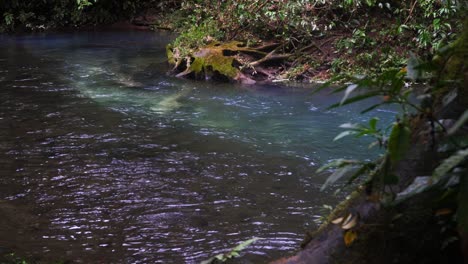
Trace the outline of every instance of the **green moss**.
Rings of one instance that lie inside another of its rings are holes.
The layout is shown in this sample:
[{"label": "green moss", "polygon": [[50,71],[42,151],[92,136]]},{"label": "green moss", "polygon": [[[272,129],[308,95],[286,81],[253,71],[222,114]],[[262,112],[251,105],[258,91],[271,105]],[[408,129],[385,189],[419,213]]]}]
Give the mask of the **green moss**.
[{"label": "green moss", "polygon": [[196,73],[197,74],[201,73],[204,69],[205,65],[205,58],[201,57],[196,57],[193,62],[192,62],[190,66],[190,70]]},{"label": "green moss", "polygon": [[198,76],[201,74],[211,74],[213,73],[222,75],[230,79],[234,79],[239,76],[240,69],[234,66],[234,62],[236,61],[236,54],[243,53],[252,54],[254,53],[265,57],[267,53],[258,49],[244,46],[242,42],[234,41],[223,43],[212,40],[210,44],[200,46],[196,49],[192,49],[187,53],[182,52],[180,47],[174,44],[174,48],[169,44],[167,54],[169,63],[176,65],[187,65],[187,69],[178,75],[183,76],[192,73]]},{"label": "green moss", "polygon": [[166,55],[168,59],[169,64],[174,65],[176,64],[176,60],[175,60],[173,51],[172,46],[171,44],[170,44],[166,46]]},{"label": "green moss", "polygon": [[217,71],[222,74],[231,78],[235,78],[237,75],[239,71],[234,67],[232,66],[233,62],[233,58],[225,58],[224,60],[214,61],[211,62],[211,66],[212,65],[214,70]]},{"label": "green moss", "polygon": [[228,50],[234,52],[235,52],[247,49],[243,47],[239,47],[240,42],[231,42],[221,44],[216,42],[215,42],[198,49],[197,51],[192,54],[193,60],[190,65],[189,69],[196,74],[213,71],[230,78],[234,78],[239,74],[239,69],[233,66],[234,58],[233,56],[225,55],[224,51]]}]

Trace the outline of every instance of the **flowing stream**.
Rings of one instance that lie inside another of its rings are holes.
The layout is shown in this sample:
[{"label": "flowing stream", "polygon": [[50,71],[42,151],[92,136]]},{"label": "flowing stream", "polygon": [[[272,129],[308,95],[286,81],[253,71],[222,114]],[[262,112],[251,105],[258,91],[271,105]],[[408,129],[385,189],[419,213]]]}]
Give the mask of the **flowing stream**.
[{"label": "flowing stream", "polygon": [[312,87],[261,85],[255,86],[182,80],[167,76],[168,66],[165,60],[165,44],[173,38],[170,34],[146,32],[81,32],[16,36],[0,36],[0,253],[12,251],[19,255],[48,263],[59,260],[77,263],[196,263],[228,250],[240,242],[255,237],[263,238],[245,250],[241,263],[262,263],[296,252],[306,230],[317,228],[314,222],[323,212],[322,205],[338,203],[333,188],[319,191],[328,174],[316,175],[316,169],[333,158],[371,158],[373,153],[366,148],[370,141],[347,139],[333,142],[333,138],[341,131],[339,125],[346,122],[363,122],[376,115],[387,124],[393,114],[381,109],[367,115],[359,115],[360,104],[327,111],[326,107],[340,99],[325,93],[311,95]]}]

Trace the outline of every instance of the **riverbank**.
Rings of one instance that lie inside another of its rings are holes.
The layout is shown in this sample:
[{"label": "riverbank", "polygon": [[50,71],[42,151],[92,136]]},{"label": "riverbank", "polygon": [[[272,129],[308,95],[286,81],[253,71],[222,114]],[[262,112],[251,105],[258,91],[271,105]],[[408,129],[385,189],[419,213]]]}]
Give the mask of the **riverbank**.
[{"label": "riverbank", "polygon": [[170,28],[180,33],[179,37],[168,47],[169,62],[174,66],[172,74],[197,79],[229,79],[244,83],[293,81],[310,82],[324,81],[337,76],[375,76],[391,69],[399,70],[405,67],[410,54],[422,57],[432,56],[438,48],[454,40],[461,26],[457,21],[459,15],[454,7],[447,7],[447,13],[440,12],[441,6],[433,5],[424,1],[415,1],[411,7],[408,3],[377,4],[357,2],[349,5],[336,3],[312,4],[297,2],[262,3],[254,1],[232,2],[217,4],[206,1],[202,4],[193,6],[187,5],[172,13],[164,14],[163,18],[154,20],[154,27]]},{"label": "riverbank", "polygon": [[[368,177],[351,196],[349,200],[345,201],[332,212],[327,220],[317,231],[308,234],[303,244],[304,250],[292,257],[283,259],[273,263],[307,263],[312,260],[317,263],[468,263],[468,205],[466,198],[468,187],[466,163],[468,155],[467,142],[468,128],[465,124],[468,118],[468,94],[465,86],[468,81],[468,69],[465,61],[468,56],[468,20],[464,19],[465,29],[458,39],[435,62],[425,62],[426,68],[423,72],[432,73],[426,89],[429,93],[423,97],[419,105],[414,107],[417,113],[398,115],[388,138],[381,137],[375,129],[376,123],[369,122],[369,126],[346,124],[345,128],[351,129],[340,136],[360,133],[374,137],[385,145],[386,153],[375,163],[362,165],[350,178],[355,179],[362,174],[361,170],[369,171]],[[354,161],[341,160],[331,164],[335,169],[329,179],[335,181],[343,176]],[[403,87],[403,83],[394,79],[398,74],[380,79],[388,82],[390,89],[379,95],[395,98],[400,92],[391,94],[395,87],[399,92]],[[380,92],[372,86],[383,85],[365,78],[365,88],[369,94]],[[396,103],[403,107],[412,104],[396,98]],[[362,100],[359,95],[348,100],[353,102]],[[346,94],[341,104],[347,104]],[[350,89],[351,85],[346,89],[346,93],[351,93]],[[353,85],[360,87],[360,81]],[[432,99],[425,102],[424,97]],[[402,129],[407,130],[405,137]],[[407,68],[411,68],[411,60]]]},{"label": "riverbank", "polygon": [[[30,6],[21,4],[0,6],[4,19],[0,24],[0,32],[69,30],[111,28],[144,30],[148,28],[177,32],[180,36],[171,44],[169,58],[174,67],[172,74],[186,77],[202,79],[233,79],[244,83],[297,81],[302,82],[314,82],[327,80],[338,75],[374,76],[387,70],[404,68],[411,53],[421,57],[432,56],[438,48],[454,40],[461,27],[459,20],[463,5],[448,3],[443,4],[428,0],[418,0],[411,3],[396,1],[385,3],[358,0],[340,2],[304,1],[283,1],[263,2],[251,0],[218,2],[207,0],[196,2],[185,0],[176,1],[168,0],[155,3],[151,1],[127,1],[121,2],[81,0],[67,5],[40,3]],[[232,42],[237,41],[241,46],[251,48],[241,50],[233,45],[215,50],[208,46]],[[224,61],[224,65],[212,65],[205,56],[216,57],[215,61]],[[196,56],[197,50],[204,49],[203,56]],[[191,65],[194,59],[197,65]]]}]

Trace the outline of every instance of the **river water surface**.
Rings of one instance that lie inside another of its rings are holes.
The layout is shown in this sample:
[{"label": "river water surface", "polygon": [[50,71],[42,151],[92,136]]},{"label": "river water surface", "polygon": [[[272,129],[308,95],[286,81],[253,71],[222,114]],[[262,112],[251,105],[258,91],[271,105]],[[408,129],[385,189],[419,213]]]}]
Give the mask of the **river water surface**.
[{"label": "river water surface", "polygon": [[[260,263],[293,253],[297,249],[305,231],[316,228],[314,221],[321,213],[323,204],[336,204],[333,188],[320,193],[320,187],[328,175],[317,175],[314,170],[333,158],[369,158],[368,142],[347,140],[333,142],[341,123],[366,121],[370,116],[357,114],[359,105],[329,111],[325,108],[339,99],[325,94],[311,95],[311,87],[248,86],[183,80],[166,76],[165,45],[173,36],[161,33],[139,32],[82,32],[20,36],[0,36],[0,229],[0,252],[12,250],[18,255],[43,261],[69,260],[78,263],[195,263],[228,250],[240,242],[255,237],[263,238],[248,248],[242,261],[246,263]],[[386,123],[392,114],[381,110],[373,113]]]}]

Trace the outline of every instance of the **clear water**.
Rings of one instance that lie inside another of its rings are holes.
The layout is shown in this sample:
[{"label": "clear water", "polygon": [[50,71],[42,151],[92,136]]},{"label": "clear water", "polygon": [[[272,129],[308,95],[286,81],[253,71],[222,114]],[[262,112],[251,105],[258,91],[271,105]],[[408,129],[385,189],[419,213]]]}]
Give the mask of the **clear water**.
[{"label": "clear water", "polygon": [[[297,250],[306,230],[315,229],[314,221],[323,204],[336,204],[333,189],[323,192],[319,190],[327,175],[314,174],[317,167],[334,158],[369,158],[366,141],[345,140],[333,142],[341,123],[366,121],[370,115],[357,115],[358,105],[329,111],[325,108],[338,99],[327,94],[311,95],[311,87],[247,86],[221,83],[196,82],[168,77],[164,46],[173,37],[167,34],[144,32],[82,32],[70,34],[53,34],[18,36],[0,36],[0,210],[0,248],[13,250],[19,255],[42,261],[69,260],[80,263],[195,263],[230,249],[241,241],[256,237],[264,238],[247,249],[241,261],[247,263],[261,263],[290,254]],[[391,115],[382,109],[372,113],[388,123]]]}]

